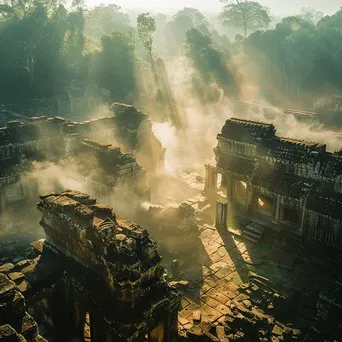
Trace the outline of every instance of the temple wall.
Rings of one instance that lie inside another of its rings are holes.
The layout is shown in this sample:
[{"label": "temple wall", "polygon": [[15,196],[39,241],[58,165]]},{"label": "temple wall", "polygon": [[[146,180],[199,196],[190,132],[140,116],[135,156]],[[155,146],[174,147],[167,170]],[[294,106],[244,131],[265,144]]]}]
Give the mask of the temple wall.
[{"label": "temple wall", "polygon": [[[221,174],[225,180],[224,185],[227,191],[227,198],[231,211],[231,215],[241,216],[270,228],[285,232],[289,235],[297,236],[304,240],[320,242],[326,245],[341,248],[340,239],[341,234],[342,218],[340,211],[342,204],[341,192],[342,188],[342,157],[340,151],[332,153],[326,151],[326,146],[318,143],[279,137],[275,135],[275,127],[270,124],[233,118],[226,121],[221,133],[217,136],[218,144],[214,149],[216,164],[205,166],[206,172],[205,192],[209,198],[215,199],[217,195],[217,175]],[[246,190],[242,192],[241,183],[245,186]],[[241,186],[238,192],[236,185]]]}]

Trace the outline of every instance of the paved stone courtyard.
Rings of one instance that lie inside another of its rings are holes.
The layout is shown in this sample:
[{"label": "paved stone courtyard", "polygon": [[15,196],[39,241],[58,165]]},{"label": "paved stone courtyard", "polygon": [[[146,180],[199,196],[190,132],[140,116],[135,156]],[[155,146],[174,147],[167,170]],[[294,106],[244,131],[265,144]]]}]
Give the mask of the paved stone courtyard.
[{"label": "paved stone courtyard", "polygon": [[330,285],[334,278],[334,274],[306,257],[304,252],[284,245],[272,237],[265,236],[259,243],[252,243],[232,234],[228,231],[223,232],[217,230],[214,224],[208,223],[199,224],[199,236],[203,245],[197,258],[199,262],[185,267],[183,277],[187,281],[176,284],[184,294],[181,311],[179,313],[179,327],[181,334],[206,338],[210,340],[259,340],[270,341],[301,340],[302,330],[316,337],[315,333],[311,328],[315,325],[316,307],[319,292],[325,287]]}]

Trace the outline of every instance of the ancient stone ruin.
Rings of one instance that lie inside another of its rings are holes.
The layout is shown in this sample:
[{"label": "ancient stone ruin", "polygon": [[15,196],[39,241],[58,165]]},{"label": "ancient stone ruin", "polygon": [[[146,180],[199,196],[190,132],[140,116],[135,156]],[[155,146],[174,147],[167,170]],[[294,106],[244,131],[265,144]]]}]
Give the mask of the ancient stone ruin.
[{"label": "ancient stone ruin", "polygon": [[216,158],[216,164],[206,166],[206,192],[209,197],[215,196],[218,188],[218,177],[221,177],[219,186],[223,191],[223,197],[228,200],[228,210],[230,219],[244,223],[247,228],[244,232],[252,240],[257,240],[264,229],[271,229],[282,232],[285,238],[292,239],[299,239],[308,243],[319,243],[326,246],[338,248],[342,248],[342,220],[340,207],[342,203],[342,175],[341,171],[342,159],[340,152],[326,152],[326,146],[318,143],[295,140],[276,136],[275,127],[271,124],[232,118],[227,120],[218,137],[218,145],[214,150]]},{"label": "ancient stone ruin", "polygon": [[[43,321],[56,341],[69,341],[73,338],[85,340],[85,324],[90,332],[91,341],[145,341],[146,335],[150,341],[173,341],[177,333],[177,319],[180,296],[176,290],[168,286],[163,277],[164,272],[156,244],[150,239],[147,230],[113,213],[111,209],[82,193],[73,191],[67,191],[60,194],[43,195],[37,207],[42,214],[40,223],[46,233],[46,240],[32,243],[38,255],[31,264],[30,272],[25,272],[26,289],[23,289],[31,310],[39,322]],[[10,295],[14,294],[15,284],[1,274],[4,285],[1,289]],[[6,318],[0,324],[13,324],[11,320]],[[5,306],[5,317],[11,313],[10,308]],[[9,327],[1,327],[1,331],[6,334]],[[32,334],[27,341],[36,341]],[[24,301],[20,293],[18,299]],[[3,295],[0,300],[6,299]],[[23,333],[19,328],[18,333]],[[14,329],[18,329],[14,323]]]},{"label": "ancient stone ruin", "polygon": [[[46,340],[38,334],[38,326],[32,317],[28,314],[26,302],[24,297],[17,287],[15,283],[4,274],[0,272],[0,305],[1,309],[0,320],[0,340],[6,342],[22,342],[29,341],[44,342]],[[11,273],[10,277],[15,279],[15,274]]]},{"label": "ancient stone ruin", "polygon": [[142,218],[146,223],[149,222],[151,229],[151,233],[157,240],[160,247],[169,258],[182,260],[183,263],[190,263],[196,260],[196,256],[201,246],[198,234],[198,228],[195,213],[195,209],[189,204],[183,203],[180,205],[172,204],[166,207],[158,206],[150,206],[146,214]]},{"label": "ancient stone ruin", "polygon": [[[63,165],[65,176],[83,184],[85,189],[93,196],[117,209],[123,209],[115,206],[121,203],[115,199],[127,196],[133,198],[138,208],[139,202],[149,200],[149,187],[147,183],[146,174],[142,167],[148,171],[153,172],[162,167],[163,163],[165,150],[153,134],[152,125],[147,116],[132,106],[128,106],[121,104],[114,104],[116,115],[112,117],[78,123],[71,122],[59,117],[53,118],[39,117],[30,119],[25,123],[18,121],[10,121],[7,127],[0,128],[0,212],[16,202],[35,200],[41,192],[39,183],[43,178],[32,180],[25,177],[35,170],[33,162],[59,164]],[[113,141],[118,145],[112,146]]]},{"label": "ancient stone ruin", "polygon": [[163,168],[164,162],[165,149],[153,133],[152,128],[152,124],[148,116],[133,106],[120,103],[114,103],[111,107],[112,116],[78,123],[72,122],[67,122],[61,129],[66,134],[80,134],[84,137],[104,144],[111,144],[114,142],[123,149],[124,152],[134,152],[139,163],[149,172],[154,172]]},{"label": "ancient stone ruin", "polygon": [[[134,114],[144,122],[144,116],[130,106],[116,105],[118,116],[122,113],[122,133],[115,136],[131,141],[130,146],[114,146],[100,139],[99,129],[105,120],[109,140],[114,119],[110,118],[81,123],[72,123],[59,119],[35,119],[28,124],[13,123],[0,134],[20,142],[13,145],[3,143],[1,158],[6,168],[0,193],[2,209],[11,210],[19,216],[29,198],[37,196],[39,188],[35,182],[21,182],[23,176],[32,166],[32,160],[55,162],[63,160],[63,174],[68,170],[68,179],[82,180],[90,190],[89,195],[75,190],[66,190],[59,184],[58,191],[41,194],[37,206],[45,238],[34,242],[18,234],[16,228],[3,219],[0,223],[8,227],[0,230],[0,339],[7,341],[128,341],[329,341],[339,340],[342,328],[339,319],[342,311],[340,210],[342,152],[328,153],[325,145],[279,137],[273,124],[233,118],[228,120],[217,137],[218,143],[213,152],[217,162],[205,166],[205,183],[196,181],[198,175],[185,172],[180,173],[181,187],[191,198],[174,203],[168,197],[162,206],[151,203],[145,170],[131,151],[137,147],[138,128],[131,124],[129,117]],[[139,198],[141,209],[132,223],[130,215],[135,211],[134,198]],[[130,214],[124,219],[121,215],[126,210]],[[28,221],[22,220],[21,226],[26,228]],[[79,165],[76,171],[67,164]]]}]

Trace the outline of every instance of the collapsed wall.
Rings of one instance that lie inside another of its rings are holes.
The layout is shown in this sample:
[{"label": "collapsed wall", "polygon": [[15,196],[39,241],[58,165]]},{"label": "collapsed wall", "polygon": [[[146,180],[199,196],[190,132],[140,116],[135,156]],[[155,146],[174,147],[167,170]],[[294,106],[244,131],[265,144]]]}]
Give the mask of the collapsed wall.
[{"label": "collapsed wall", "polygon": [[35,184],[23,184],[23,176],[32,170],[32,161],[38,161],[53,160],[61,156],[64,152],[64,146],[65,142],[63,138],[59,133],[59,129],[64,120],[60,118],[32,118],[26,123],[15,121],[9,122],[7,127],[0,127],[0,213],[7,206],[20,201],[26,201],[36,196],[37,192]]},{"label": "collapsed wall", "polygon": [[72,170],[68,171],[68,175],[74,179],[79,181],[83,184],[83,188],[102,202],[114,207],[114,209],[122,213],[129,214],[126,203],[130,203],[130,209],[131,213],[135,213],[140,207],[141,201],[150,201],[150,189],[147,181],[146,172],[137,162],[135,158],[132,154],[121,152],[121,148],[108,145],[100,144],[90,140],[84,139],[78,135],[73,135],[69,136],[69,144],[68,159],[72,165],[77,165],[74,172]]},{"label": "collapsed wall", "polygon": [[[46,234],[45,249],[52,250],[62,263],[66,272],[63,283],[69,295],[64,296],[64,300],[72,301],[66,307],[79,309],[71,314],[84,316],[89,313],[93,331],[97,331],[109,341],[140,341],[149,333],[151,341],[172,341],[177,333],[177,313],[180,302],[180,297],[177,291],[167,285],[163,277],[164,270],[161,264],[161,258],[157,250],[157,245],[149,237],[149,233],[143,228],[134,223],[116,215],[109,207],[99,203],[85,194],[73,191],[67,191],[60,194],[53,194],[42,196],[37,206],[42,215],[40,223]],[[72,292],[68,292],[71,283]]]},{"label": "collapsed wall", "polygon": [[[85,186],[85,190],[90,191],[92,195],[109,204],[115,206],[116,199],[121,198],[118,204],[123,203],[123,197],[137,196],[137,203],[141,200],[149,200],[149,191],[145,173],[140,165],[146,166],[149,171],[155,170],[162,166],[165,150],[153,134],[150,121],[146,115],[133,107],[120,104],[113,104],[117,112],[116,116],[79,123],[73,123],[62,118],[50,118],[42,117],[29,119],[27,123],[16,121],[9,122],[8,126],[0,128],[0,212],[7,206],[37,197],[39,190],[36,179],[34,182],[23,177],[33,170],[32,161],[59,163],[69,166],[62,171]],[[120,147],[112,147],[107,141],[113,141],[113,136]],[[78,167],[73,167],[73,171],[69,172],[73,163]]]},{"label": "collapsed wall", "polygon": [[142,165],[148,172],[154,172],[163,168],[164,162],[165,149],[160,142],[155,136],[152,130],[152,124],[148,116],[133,106],[120,103],[114,103],[111,107],[111,111],[114,116],[80,122],[69,122],[62,126],[62,132],[65,134],[79,134],[86,138],[105,144],[111,143],[115,142],[125,152],[133,153],[137,159],[138,163]]}]

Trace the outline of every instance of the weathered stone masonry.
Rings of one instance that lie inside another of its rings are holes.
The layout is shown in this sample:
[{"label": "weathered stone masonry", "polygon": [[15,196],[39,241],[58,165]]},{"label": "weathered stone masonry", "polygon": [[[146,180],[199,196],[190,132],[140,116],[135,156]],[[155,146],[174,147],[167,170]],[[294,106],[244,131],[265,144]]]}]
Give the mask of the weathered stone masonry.
[{"label": "weathered stone masonry", "polygon": [[17,287],[15,283],[8,278],[4,273],[0,273],[0,341],[9,342],[14,342],[37,341],[43,342],[47,341],[39,335],[37,323],[34,320],[28,313],[24,297]]},{"label": "weathered stone masonry", "polygon": [[97,119],[78,123],[72,122],[68,122],[62,128],[63,134],[80,134],[84,137],[105,144],[112,143],[114,139],[124,152],[134,152],[138,162],[150,173],[163,168],[164,164],[165,149],[153,133],[152,128],[152,124],[147,115],[133,106],[120,103],[114,103],[111,108],[114,116]]},{"label": "weathered stone masonry", "polygon": [[206,165],[206,185],[205,190],[208,196],[213,198],[217,189],[217,174],[222,175],[222,188],[226,190],[229,207],[229,214],[235,218],[242,217],[267,227],[275,229],[291,236],[296,236],[311,242],[315,241],[338,248],[342,247],[342,215],[340,210],[342,203],[342,156],[340,152],[331,153],[326,151],[326,145],[285,138],[276,136],[276,128],[271,124],[233,118],[227,120],[218,137],[218,145],[214,150],[217,162],[213,165]]},{"label": "weathered stone masonry", "polygon": [[78,166],[76,170],[75,174],[70,173],[70,177],[82,182],[91,196],[98,198],[98,200],[112,206],[117,210],[121,212],[126,212],[125,207],[126,203],[130,202],[132,211],[140,209],[140,201],[150,201],[150,190],[147,181],[146,172],[137,162],[133,155],[121,152],[121,148],[100,144],[90,140],[84,139],[76,134],[69,138],[69,154],[70,160],[73,164]]},{"label": "weathered stone masonry", "polygon": [[13,121],[9,123],[7,127],[0,127],[0,211],[4,210],[7,205],[20,200],[26,200],[37,194],[37,186],[34,184],[24,184],[22,180],[25,173],[29,171],[31,167],[30,161],[35,160],[51,160],[61,155],[64,151],[64,142],[63,138],[59,133],[59,128],[64,119],[56,118],[47,119],[45,118],[31,118],[30,123],[22,123],[18,121]]},{"label": "weathered stone masonry", "polygon": [[[78,123],[73,123],[59,117],[53,118],[40,117],[36,118],[30,118],[27,123],[16,121],[9,122],[7,127],[0,127],[0,211],[12,203],[37,197],[39,190],[37,184],[24,180],[24,175],[30,172],[32,168],[32,161],[48,162],[69,161],[81,167],[69,177],[86,184],[87,192],[104,202],[115,207],[115,210],[120,210],[118,198],[128,195],[136,195],[142,200],[149,200],[149,191],[145,173],[140,165],[152,172],[162,166],[165,150],[153,134],[150,121],[146,115],[132,106],[128,106],[121,104],[114,104],[116,116]],[[121,147],[113,147],[108,143],[114,139]],[[78,154],[84,155],[89,153],[89,158],[78,158]],[[96,140],[92,141],[88,138]]]},{"label": "weathered stone masonry", "polygon": [[[67,341],[74,337],[83,338],[83,329],[86,313],[90,315],[91,341],[144,341],[146,335],[149,334],[149,341],[172,341],[177,334],[177,313],[180,302],[180,297],[177,291],[167,285],[163,277],[164,270],[160,264],[161,258],[156,249],[156,244],[150,240],[148,232],[139,226],[113,214],[111,208],[98,203],[87,195],[70,190],[59,195],[52,194],[43,197],[37,206],[43,215],[40,223],[46,232],[45,250],[53,251],[62,264],[65,272],[49,296],[48,312],[56,314],[50,315],[60,340]],[[68,311],[71,315],[64,315]]]}]

